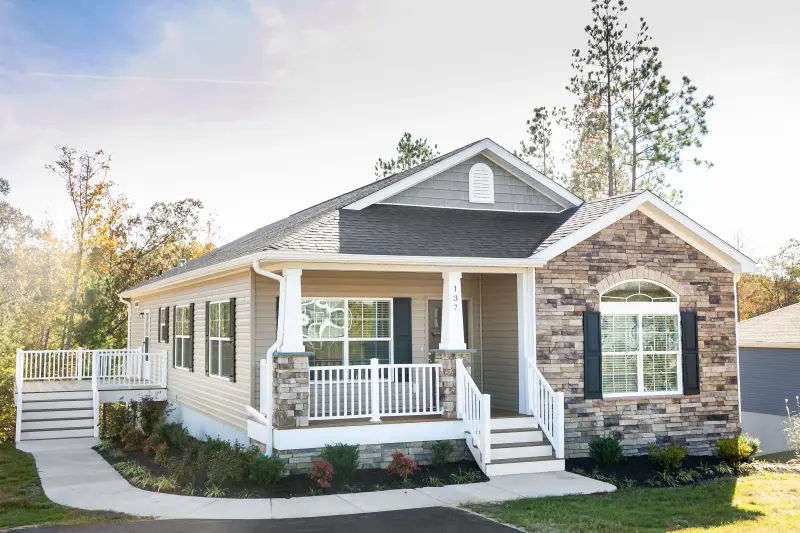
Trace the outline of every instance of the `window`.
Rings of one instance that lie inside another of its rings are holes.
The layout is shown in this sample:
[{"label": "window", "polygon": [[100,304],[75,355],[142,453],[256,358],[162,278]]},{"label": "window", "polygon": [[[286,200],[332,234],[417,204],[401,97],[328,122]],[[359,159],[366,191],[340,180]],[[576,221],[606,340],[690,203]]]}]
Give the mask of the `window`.
[{"label": "window", "polygon": [[666,288],[649,281],[629,281],[613,287],[601,296],[602,387],[604,396],[651,395],[679,393],[682,387],[678,298]]},{"label": "window", "polygon": [[169,343],[169,307],[160,307],[158,316],[159,317],[158,326],[158,342],[163,343]]},{"label": "window", "polygon": [[232,351],[230,301],[223,301],[209,303],[209,366],[208,371],[210,375],[220,377],[231,377]]},{"label": "window", "polygon": [[175,308],[174,337],[174,363],[176,367],[185,368],[191,368],[192,347],[191,346],[191,334],[190,305],[180,306]]},{"label": "window", "polygon": [[469,175],[469,202],[474,203],[486,203],[490,204],[494,203],[494,186],[493,173],[490,167],[483,163],[477,163],[470,168]]},{"label": "window", "polygon": [[306,350],[315,354],[309,359],[310,366],[363,365],[370,363],[370,359],[377,358],[384,364],[392,363],[392,299],[350,299],[304,298],[302,302],[303,332]]}]

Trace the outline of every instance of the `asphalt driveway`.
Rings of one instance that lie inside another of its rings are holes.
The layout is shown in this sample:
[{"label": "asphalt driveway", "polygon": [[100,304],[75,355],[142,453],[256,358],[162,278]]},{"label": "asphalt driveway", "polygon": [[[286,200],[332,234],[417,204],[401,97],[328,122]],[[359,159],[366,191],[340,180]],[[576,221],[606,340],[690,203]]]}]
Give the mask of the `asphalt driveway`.
[{"label": "asphalt driveway", "polygon": [[204,533],[367,533],[509,533],[518,531],[496,523],[476,515],[452,508],[441,507],[376,513],[297,519],[264,520],[162,520],[125,523],[26,529],[26,533],[44,532],[83,533],[175,533],[181,532]]}]

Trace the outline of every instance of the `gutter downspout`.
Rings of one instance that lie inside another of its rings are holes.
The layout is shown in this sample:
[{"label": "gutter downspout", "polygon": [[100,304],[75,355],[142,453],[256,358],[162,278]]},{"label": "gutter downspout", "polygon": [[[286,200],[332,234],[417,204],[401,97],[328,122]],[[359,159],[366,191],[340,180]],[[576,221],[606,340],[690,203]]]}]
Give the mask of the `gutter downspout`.
[{"label": "gutter downspout", "polygon": [[285,312],[285,278],[279,275],[261,268],[259,260],[254,260],[252,266],[255,273],[279,282],[279,293],[278,320],[276,336],[276,341],[268,348],[265,359],[260,361],[260,412],[266,416],[269,439],[267,446],[267,455],[272,455],[273,431],[273,396],[272,392],[273,384],[272,368],[274,354],[282,343],[283,339]]},{"label": "gutter downspout", "polygon": [[131,347],[131,303],[130,299],[126,299],[123,297],[118,295],[119,300],[125,304],[127,308],[127,335],[126,347],[129,351]]}]

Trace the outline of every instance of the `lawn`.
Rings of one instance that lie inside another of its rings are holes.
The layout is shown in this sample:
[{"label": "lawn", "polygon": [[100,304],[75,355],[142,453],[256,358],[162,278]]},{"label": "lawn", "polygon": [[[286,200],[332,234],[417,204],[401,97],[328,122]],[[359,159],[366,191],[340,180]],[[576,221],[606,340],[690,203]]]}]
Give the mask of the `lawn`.
[{"label": "lawn", "polygon": [[707,482],[694,486],[671,488],[646,488],[624,489],[614,493],[601,495],[557,497],[520,500],[503,504],[469,506],[472,510],[534,533],[653,533],[670,531],[716,533],[769,533],[800,530],[800,475],[769,473]]},{"label": "lawn", "polygon": [[43,491],[33,457],[29,454],[17,450],[13,444],[0,444],[0,529],[32,525],[67,525],[130,520],[137,518],[117,513],[86,511],[58,505],[47,498]]}]

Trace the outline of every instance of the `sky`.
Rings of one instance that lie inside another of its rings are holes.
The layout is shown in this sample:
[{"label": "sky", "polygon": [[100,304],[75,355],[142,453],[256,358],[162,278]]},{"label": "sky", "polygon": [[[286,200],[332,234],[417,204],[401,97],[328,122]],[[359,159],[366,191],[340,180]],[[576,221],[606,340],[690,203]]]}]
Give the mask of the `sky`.
[{"label": "sky", "polygon": [[[57,145],[104,151],[113,158],[109,176],[141,212],[156,201],[200,198],[219,227],[218,244],[373,180],[375,159],[391,157],[400,134],[407,131],[436,143],[442,153],[487,136],[511,150],[518,147],[533,107],[571,104],[567,90],[572,48],[585,46],[584,26],[590,22],[589,0],[519,1],[225,0],[0,0],[0,175],[11,183],[10,201],[37,220],[67,220],[72,210],[60,179],[43,167],[55,159]],[[689,75],[703,94],[714,94],[718,105],[708,114],[710,132],[699,155],[716,163],[712,169],[688,168],[669,177],[684,193],[682,211],[730,243],[738,233],[752,257],[775,253],[789,238],[800,238],[797,216],[800,173],[797,168],[800,79],[800,2],[768,0],[757,3],[727,0],[627,1],[631,23],[645,16],[669,76]]]}]

